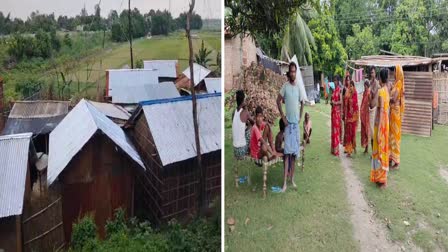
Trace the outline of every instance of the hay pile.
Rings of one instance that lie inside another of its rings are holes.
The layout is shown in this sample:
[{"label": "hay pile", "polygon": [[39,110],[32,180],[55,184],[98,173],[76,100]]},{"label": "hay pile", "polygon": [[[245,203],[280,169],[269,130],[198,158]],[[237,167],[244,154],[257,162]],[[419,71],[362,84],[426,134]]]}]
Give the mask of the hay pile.
[{"label": "hay pile", "polygon": [[[240,88],[244,90],[246,97],[246,107],[253,116],[257,106],[261,106],[264,112],[265,120],[272,124],[280,117],[276,103],[277,96],[283,84],[287,81],[286,77],[278,74],[255,63],[253,63],[248,67],[242,67],[242,73],[237,82],[241,86],[234,87],[234,91]],[[232,94],[226,98],[226,107],[233,110],[236,106],[236,101],[234,93],[233,91]]]}]

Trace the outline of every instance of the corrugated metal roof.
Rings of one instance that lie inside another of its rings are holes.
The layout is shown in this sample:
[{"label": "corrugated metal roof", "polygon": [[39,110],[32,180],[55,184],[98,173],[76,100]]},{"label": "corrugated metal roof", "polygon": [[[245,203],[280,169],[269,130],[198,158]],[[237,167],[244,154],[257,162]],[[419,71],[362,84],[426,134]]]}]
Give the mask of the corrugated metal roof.
[{"label": "corrugated metal roof", "polygon": [[15,103],[8,117],[8,119],[2,133],[4,135],[16,134],[30,132],[37,134],[45,134],[51,132],[65,116],[68,112],[69,102],[65,101],[21,101]]},{"label": "corrugated metal roof", "polygon": [[398,64],[404,66],[409,66],[426,65],[432,63],[432,59],[424,57],[416,56],[403,56],[381,55],[374,55],[370,56],[362,56],[361,59],[349,61],[356,65],[361,66],[366,66],[389,67],[394,67]]},{"label": "corrugated metal roof", "polygon": [[108,137],[138,164],[145,169],[141,159],[130,140],[122,129],[94,107],[92,104],[83,99],[75,107],[54,130],[50,135],[50,148],[48,166],[48,185],[52,184],[71,160],[82,148],[98,130],[102,131]]},{"label": "corrugated metal roof", "polygon": [[28,166],[28,160],[32,133],[24,133],[26,134],[21,134],[2,136],[0,138],[0,214],[0,218],[22,214],[23,205],[26,182],[26,177]]},{"label": "corrugated metal roof", "polygon": [[204,79],[206,87],[208,93],[220,93],[221,91],[221,78],[206,78]]},{"label": "corrugated metal roof", "polygon": [[[161,160],[164,166],[173,163],[189,159],[196,156],[192,108],[192,102],[191,97],[181,97],[176,99],[148,102],[143,102],[142,107]],[[199,129],[201,149],[202,154],[213,152],[221,149],[221,93],[213,94],[199,95],[197,101]]]},{"label": "corrugated metal roof", "polygon": [[[193,64],[193,70],[195,87],[197,85],[212,72],[208,69],[196,63]],[[188,79],[192,79],[190,77],[190,67],[189,67],[183,71],[183,73]]]},{"label": "corrugated metal roof", "polygon": [[178,64],[178,60],[146,60],[148,61],[144,61],[144,69],[154,69],[158,70],[159,76],[160,77],[176,78],[177,76],[177,69],[176,65]]},{"label": "corrugated metal roof", "polygon": [[112,99],[112,103],[125,104],[135,104],[147,100],[162,99],[179,97],[180,95],[175,85],[171,83],[172,84],[164,83],[166,84],[148,85],[141,86],[130,88],[124,87],[114,89],[119,91],[119,95],[115,95]]},{"label": "corrugated metal roof", "polygon": [[69,106],[69,102],[65,101],[19,101],[14,103],[14,105],[8,117],[9,118],[18,118],[22,119],[27,118],[43,118],[54,117],[67,114]]},{"label": "corrugated metal roof", "polygon": [[130,90],[136,87],[158,84],[158,71],[151,69],[110,69],[112,70],[107,70],[109,74],[108,75],[108,95],[112,97],[112,100],[114,100],[115,96],[121,96],[124,90]]},{"label": "corrugated metal roof", "polygon": [[128,120],[131,115],[131,114],[122,107],[118,105],[109,103],[103,103],[91,101],[88,101],[97,109],[108,117],[113,118],[125,120]]}]

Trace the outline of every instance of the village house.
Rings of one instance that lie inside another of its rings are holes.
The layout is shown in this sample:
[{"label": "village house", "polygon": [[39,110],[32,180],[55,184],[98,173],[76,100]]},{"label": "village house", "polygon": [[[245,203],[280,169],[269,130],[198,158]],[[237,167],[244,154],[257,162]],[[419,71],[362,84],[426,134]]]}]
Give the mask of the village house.
[{"label": "village house", "polygon": [[0,136],[0,227],[0,251],[23,251],[22,216],[24,210],[30,201],[31,183],[30,175],[32,166],[35,159],[35,154],[34,147],[31,140],[33,133],[25,133],[2,136]]},{"label": "village house", "polygon": [[[195,88],[195,92],[198,93],[207,93],[206,86],[204,80],[207,77],[212,77],[212,71],[194,62],[193,67],[193,72]],[[177,89],[184,92],[181,92],[181,94],[186,95],[190,95],[191,84],[190,77],[190,67],[189,67],[183,71],[181,75],[180,74],[175,83]]]},{"label": "village house", "polygon": [[[196,155],[191,96],[184,97],[141,102],[139,107],[128,122],[133,141],[147,168],[145,175],[140,177],[142,188],[138,190],[141,207],[147,210],[149,218],[156,224],[165,223],[173,218],[182,219],[198,212],[200,174],[195,162]],[[206,186],[207,202],[209,203],[220,195],[221,185],[221,93],[197,95],[197,106],[199,126],[199,135],[201,147],[202,163],[206,170]]]},{"label": "village house", "polygon": [[3,130],[2,135],[18,134],[30,132],[33,133],[33,141],[37,152],[49,153],[49,135],[51,132],[67,114],[69,110],[69,101],[16,101],[14,104],[9,114],[7,121]]},{"label": "village house", "polygon": [[93,214],[99,236],[104,239],[105,235],[104,226],[107,220],[113,217],[115,209],[122,208],[126,211],[127,216],[134,216],[134,193],[136,173],[145,171],[145,167],[138,153],[128,137],[122,129],[99,111],[89,101],[82,99],[50,134],[50,151],[48,159],[48,175],[47,180],[50,187],[54,184],[58,184],[61,188],[62,208],[62,216],[66,243],[70,242],[73,223],[79,218],[89,214]]}]

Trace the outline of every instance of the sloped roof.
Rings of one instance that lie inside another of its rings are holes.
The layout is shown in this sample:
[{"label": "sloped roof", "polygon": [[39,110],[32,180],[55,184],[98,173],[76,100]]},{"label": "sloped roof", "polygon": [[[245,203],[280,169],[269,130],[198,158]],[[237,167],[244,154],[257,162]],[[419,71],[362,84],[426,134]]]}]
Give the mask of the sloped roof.
[{"label": "sloped roof", "polygon": [[[212,72],[208,69],[196,63],[193,63],[193,71],[195,87],[197,85]],[[190,74],[190,67],[189,67],[183,71],[183,74],[189,79],[191,79]]]},{"label": "sloped roof", "polygon": [[141,159],[135,148],[122,129],[94,107],[91,103],[83,99],[75,107],[54,130],[50,135],[50,150],[48,160],[48,185],[52,184],[69,163],[92,137],[99,130],[112,140],[119,148],[144,169],[145,168]]},{"label": "sloped roof", "polygon": [[398,64],[402,66],[409,66],[426,65],[432,63],[433,59],[424,57],[416,56],[405,56],[383,55],[373,55],[369,56],[362,56],[361,59],[349,61],[356,65],[361,66],[366,66],[389,67],[394,67]]},{"label": "sloped roof", "polygon": [[121,94],[113,97],[113,102],[120,104],[136,104],[142,101],[149,100],[160,99],[173,98],[181,96],[173,83],[166,83],[162,84],[138,86],[130,88],[122,87],[114,89]]},{"label": "sloped roof", "polygon": [[148,61],[144,61],[144,69],[156,69],[158,72],[159,77],[177,78],[177,67],[178,61],[176,60],[146,60]]},{"label": "sloped roof", "polygon": [[108,86],[107,95],[112,97],[112,103],[120,103],[115,101],[122,100],[126,98],[128,92],[135,88],[141,87],[149,85],[154,85],[159,83],[158,78],[158,71],[153,69],[112,69],[108,71]]},{"label": "sloped roof", "polygon": [[220,93],[221,91],[221,78],[206,78],[204,79],[206,87],[208,93]]},{"label": "sloped roof", "polygon": [[35,134],[45,134],[51,132],[65,116],[68,112],[69,106],[69,102],[65,101],[17,101],[14,105],[9,115],[4,129],[2,133],[5,135],[31,132]]},{"label": "sloped roof", "polygon": [[102,103],[93,101],[89,101],[93,106],[108,117],[118,119],[124,120],[128,120],[131,115],[131,114],[122,107],[118,105],[110,103]]},{"label": "sloped roof", "polygon": [[[195,138],[193,122],[192,105],[191,95],[179,98],[145,102],[140,103],[146,118],[163,166],[192,158],[196,156]],[[221,149],[221,93],[198,95],[197,107],[199,122],[199,130],[201,150],[202,154],[213,152]]]},{"label": "sloped roof", "polygon": [[22,134],[0,136],[0,214],[0,218],[22,214],[28,164],[29,155],[32,133],[26,133]]}]

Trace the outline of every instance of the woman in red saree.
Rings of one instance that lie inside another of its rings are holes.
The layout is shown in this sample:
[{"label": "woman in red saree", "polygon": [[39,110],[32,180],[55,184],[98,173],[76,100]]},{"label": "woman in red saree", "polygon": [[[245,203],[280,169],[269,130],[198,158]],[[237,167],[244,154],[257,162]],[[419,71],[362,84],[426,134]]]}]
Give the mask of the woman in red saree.
[{"label": "woman in red saree", "polygon": [[344,111],[345,119],[344,138],[345,140],[344,149],[348,156],[350,156],[356,148],[356,130],[359,118],[359,109],[358,105],[357,92],[353,81],[351,80],[346,92],[344,99],[346,100],[345,105],[345,113]]},{"label": "woman in red saree", "polygon": [[[331,112],[331,153],[336,156],[339,156],[339,148],[341,129],[341,107],[342,103],[341,94],[341,89],[339,85],[335,83],[335,88],[331,97],[331,107],[332,105]],[[339,80],[339,76],[334,76],[336,77],[334,78]]]},{"label": "woman in red saree", "polygon": [[361,128],[361,146],[365,149],[364,153],[368,153],[368,148],[370,135],[369,108],[369,93],[370,95],[369,81],[366,80],[364,84],[364,91],[361,106],[360,112]]}]

